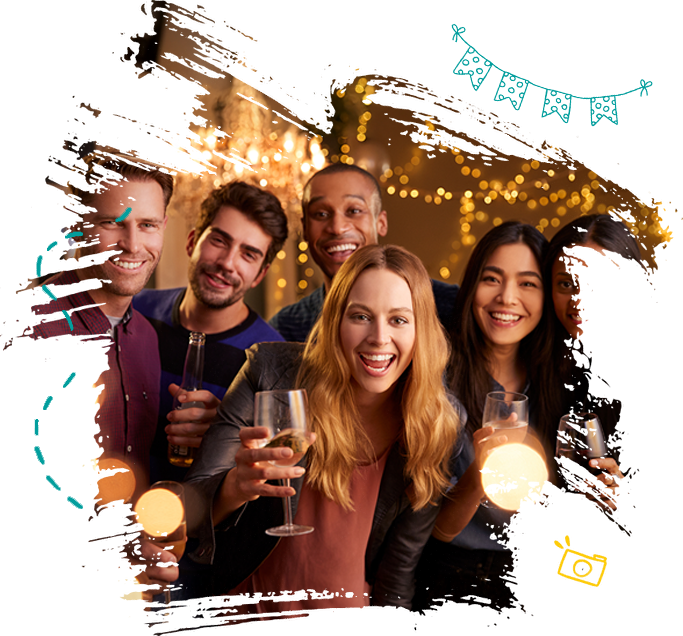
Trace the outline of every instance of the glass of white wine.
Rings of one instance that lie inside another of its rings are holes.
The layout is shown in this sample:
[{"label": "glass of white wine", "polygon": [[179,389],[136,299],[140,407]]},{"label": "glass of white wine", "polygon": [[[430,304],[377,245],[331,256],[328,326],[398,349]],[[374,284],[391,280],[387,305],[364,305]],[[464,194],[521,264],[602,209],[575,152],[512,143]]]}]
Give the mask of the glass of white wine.
[{"label": "glass of white wine", "polygon": [[[278,447],[287,447],[292,449],[293,453],[292,457],[273,461],[274,465],[280,467],[291,467],[296,465],[302,458],[311,444],[312,435],[309,429],[307,395],[305,390],[274,390],[257,392],[255,398],[254,425],[265,427],[269,434],[264,446],[269,448]],[[313,531],[313,527],[293,524],[291,499],[288,495],[284,500],[285,521],[283,525],[267,529],[266,533],[272,536],[286,537],[307,534]],[[282,480],[285,486],[290,487],[290,478]]]},{"label": "glass of white wine", "polygon": [[[490,426],[494,428],[493,436],[505,435],[508,443],[523,443],[527,435],[529,417],[528,396],[514,392],[497,391],[488,393],[486,399],[482,417],[482,428]],[[490,500],[486,496],[481,503],[484,507],[492,507]]]},{"label": "glass of white wine", "polygon": [[[187,540],[185,510],[184,491],[183,486],[179,483],[171,481],[160,481],[152,485],[138,500],[134,508],[139,523],[143,526],[144,538],[152,542],[164,550],[171,551],[179,562],[185,550]],[[166,603],[170,603],[170,590],[165,586],[164,591],[164,599]]]}]

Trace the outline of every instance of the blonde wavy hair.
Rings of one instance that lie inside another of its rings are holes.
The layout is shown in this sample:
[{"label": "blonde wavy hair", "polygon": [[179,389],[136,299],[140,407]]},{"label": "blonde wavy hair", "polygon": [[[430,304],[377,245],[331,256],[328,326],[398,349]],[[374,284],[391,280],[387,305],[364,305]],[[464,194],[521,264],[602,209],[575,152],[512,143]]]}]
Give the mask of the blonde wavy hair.
[{"label": "blonde wavy hair", "polygon": [[448,400],[443,382],[443,373],[449,358],[450,349],[446,335],[438,319],[430,279],[420,260],[405,249],[391,245],[370,245],[357,250],[342,266],[334,278],[322,311],[308,339],[296,385],[307,390],[313,430],[316,434],[316,441],[311,448],[308,475],[309,484],[349,511],[354,507],[348,490],[353,469],[373,454],[371,443],[362,426],[353,396],[350,371],[341,346],[340,327],[350,292],[359,276],[368,269],[385,269],[395,273],[405,280],[411,291],[415,324],[415,343],[412,361],[398,382],[403,424],[400,439],[401,450],[406,459],[404,475],[411,482],[410,499],[414,510],[436,503],[449,484],[448,462],[460,428],[458,416]]}]

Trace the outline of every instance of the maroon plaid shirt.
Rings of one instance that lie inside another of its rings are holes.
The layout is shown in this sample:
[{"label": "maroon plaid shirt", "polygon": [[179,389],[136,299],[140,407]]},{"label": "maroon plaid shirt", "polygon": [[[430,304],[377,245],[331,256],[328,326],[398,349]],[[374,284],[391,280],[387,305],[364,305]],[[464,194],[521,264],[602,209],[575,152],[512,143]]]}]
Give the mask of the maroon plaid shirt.
[{"label": "maroon plaid shirt", "polygon": [[[7,301],[0,308],[0,357],[2,380],[0,407],[2,498],[2,590],[5,597],[8,575],[16,593],[3,599],[3,616],[9,600],[13,607],[27,594],[23,627],[34,633],[71,633],[93,631],[93,626],[75,625],[66,614],[71,612],[84,618],[92,614],[85,599],[64,588],[52,589],[37,586],[28,577],[27,568],[36,552],[45,542],[59,534],[71,531],[84,537],[111,544],[133,533],[131,525],[131,507],[148,484],[149,453],[156,426],[159,398],[160,366],[156,332],[138,311],[130,309],[115,330],[80,282],[69,262],[61,272],[45,283],[58,299],[53,301],[38,287]],[[75,508],[42,479],[34,445],[43,448],[45,439],[51,431],[38,400],[39,389],[46,376],[57,367],[63,365],[86,371],[94,378],[100,397],[100,407],[91,420],[78,430],[94,442],[98,460],[113,456],[123,460],[134,470],[137,481],[136,493],[128,504],[115,510],[102,509],[84,492],[74,497],[84,506],[82,510]],[[73,324],[73,332],[61,312],[67,310]],[[39,437],[34,437],[34,418],[39,420]],[[1,632],[8,633],[9,624],[5,623]]]}]

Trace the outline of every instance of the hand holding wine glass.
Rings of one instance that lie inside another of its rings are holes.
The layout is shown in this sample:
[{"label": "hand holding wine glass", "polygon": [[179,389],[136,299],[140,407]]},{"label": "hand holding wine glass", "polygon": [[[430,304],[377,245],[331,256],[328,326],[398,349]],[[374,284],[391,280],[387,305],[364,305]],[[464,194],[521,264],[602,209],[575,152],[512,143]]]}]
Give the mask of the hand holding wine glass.
[{"label": "hand holding wine glass", "polygon": [[[617,463],[612,458],[608,457],[603,430],[598,416],[592,413],[570,413],[562,417],[558,429],[556,447],[556,457],[565,457],[585,468],[614,493],[617,484],[616,477],[623,477]],[[602,497],[603,502],[612,509],[616,508],[615,503]]]},{"label": "hand holding wine glass", "polygon": [[529,418],[528,399],[525,395],[512,392],[492,392],[487,395],[482,418],[482,427],[492,426],[496,435],[506,435],[508,443],[522,443],[526,436]]},{"label": "hand holding wine glass", "polygon": [[[482,430],[492,428],[492,434],[479,441],[477,457],[479,462],[483,462],[486,457],[494,447],[506,443],[522,443],[526,436],[529,418],[528,407],[528,397],[522,394],[511,392],[498,391],[488,393],[486,399],[482,417]],[[481,501],[481,505],[485,507],[493,507],[488,497],[484,497]]]},{"label": "hand holding wine glass", "polygon": [[[293,467],[302,459],[313,439],[308,423],[307,397],[305,390],[285,391],[275,391],[256,392],[254,422],[268,430],[268,439],[264,448],[289,448],[292,454],[281,454],[272,460],[273,465],[282,468]],[[291,501],[290,496],[285,496],[285,523],[280,526],[267,529],[266,533],[273,536],[295,536],[312,532],[312,527],[293,524]],[[290,477],[284,477],[285,487],[290,487]]]}]

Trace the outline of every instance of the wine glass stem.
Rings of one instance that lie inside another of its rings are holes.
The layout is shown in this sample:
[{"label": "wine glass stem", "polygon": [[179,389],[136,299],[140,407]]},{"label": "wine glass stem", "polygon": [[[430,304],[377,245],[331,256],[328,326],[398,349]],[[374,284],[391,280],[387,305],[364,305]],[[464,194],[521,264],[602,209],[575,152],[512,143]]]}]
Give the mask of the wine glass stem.
[{"label": "wine glass stem", "polygon": [[[285,499],[285,525],[289,526],[293,525],[292,516],[292,510],[291,497],[287,496]],[[290,488],[290,479],[287,477],[284,481],[286,487]]]},{"label": "wine glass stem", "polygon": [[163,625],[172,625],[176,622],[171,614],[171,584],[169,583],[165,593],[166,599],[166,610],[164,613],[164,620],[160,622]]},{"label": "wine glass stem", "polygon": [[588,502],[584,500],[583,505],[583,531],[584,535],[590,537],[592,533],[591,532],[591,521],[589,513]]}]

